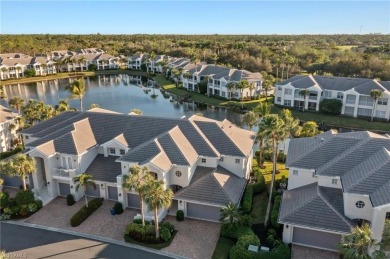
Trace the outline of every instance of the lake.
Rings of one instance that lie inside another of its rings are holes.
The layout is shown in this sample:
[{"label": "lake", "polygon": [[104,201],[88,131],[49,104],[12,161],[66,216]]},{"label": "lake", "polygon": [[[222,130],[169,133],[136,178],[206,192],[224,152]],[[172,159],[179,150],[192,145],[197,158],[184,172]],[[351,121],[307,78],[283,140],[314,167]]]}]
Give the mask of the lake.
[{"label": "lake", "polygon": [[[191,103],[185,103],[181,104],[176,101],[172,102],[164,97],[160,90],[152,88],[153,82],[146,83],[144,78],[142,83],[141,77],[135,77],[128,75],[121,74],[119,75],[102,75],[91,77],[85,77],[86,89],[87,89],[83,99],[83,107],[85,111],[91,104],[96,103],[102,108],[126,114],[135,108],[142,110],[144,115],[162,117],[181,118],[183,115],[188,117],[196,113],[201,112],[206,117],[218,120],[222,120],[226,118],[238,126],[242,126],[242,115],[223,108],[213,108],[210,106],[200,108]],[[31,83],[13,84],[4,86],[4,90],[9,101],[12,97],[19,96],[25,100],[34,99],[39,100],[54,106],[62,99],[69,98],[70,95],[66,88],[74,79],[66,79],[47,80]],[[69,100],[70,106],[79,110],[80,107],[78,99]],[[152,98],[153,93],[158,97]],[[142,86],[147,85],[148,87]]]}]

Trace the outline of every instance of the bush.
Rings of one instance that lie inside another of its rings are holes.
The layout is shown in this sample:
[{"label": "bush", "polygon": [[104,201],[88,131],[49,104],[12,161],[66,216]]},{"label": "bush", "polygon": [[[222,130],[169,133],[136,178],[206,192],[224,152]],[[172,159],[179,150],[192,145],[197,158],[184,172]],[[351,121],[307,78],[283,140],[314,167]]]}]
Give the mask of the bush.
[{"label": "bush", "polygon": [[142,226],[141,224],[131,223],[126,227],[125,234],[126,235],[127,235],[133,239],[140,242],[154,244],[152,243],[157,243],[160,241],[159,240],[155,238],[155,231],[154,226],[150,225],[148,225]]},{"label": "bush", "polygon": [[270,245],[274,245],[273,244],[275,241],[275,237],[272,235],[268,235],[266,241],[267,239],[267,243]]},{"label": "bush", "polygon": [[237,245],[236,245],[232,247],[229,254],[229,258],[232,259],[248,259],[255,258],[256,253],[250,251],[241,246]]},{"label": "bush", "polygon": [[24,76],[27,77],[32,77],[36,75],[36,71],[33,69],[28,69],[24,71]]},{"label": "bush", "polygon": [[5,208],[9,206],[10,205],[10,201],[9,194],[6,192],[1,192],[0,195],[0,208]]},{"label": "bush", "polygon": [[255,177],[257,178],[257,182],[254,184],[252,184],[253,194],[254,195],[262,193],[264,189],[265,185],[265,180],[264,176],[260,173],[260,175]]},{"label": "bush", "polygon": [[267,233],[269,237],[269,235],[271,235],[275,237],[277,236],[277,233],[275,229],[269,229]]},{"label": "bush", "polygon": [[323,99],[320,103],[320,112],[321,112],[325,114],[339,115],[341,114],[342,106],[342,101],[341,101],[337,99]]},{"label": "bush", "polygon": [[240,219],[240,221],[239,221],[242,226],[251,227],[252,225],[252,217],[250,215],[246,214],[244,215],[242,215]]},{"label": "bush", "polygon": [[35,202],[37,206],[37,208],[38,210],[42,208],[43,207],[43,203],[42,200],[38,200],[40,199],[36,200]]},{"label": "bush", "polygon": [[288,246],[283,244],[271,250],[270,252],[266,253],[257,253],[249,251],[243,247],[238,245],[233,246],[231,250],[230,251],[229,258],[232,259],[289,259],[290,257],[290,250]]},{"label": "bush", "polygon": [[282,197],[280,196],[282,195],[278,195],[274,198],[274,202],[271,214],[271,223],[274,228],[279,229],[280,225],[278,222],[278,218],[280,206]]},{"label": "bush", "polygon": [[161,225],[161,227],[163,227],[167,228],[170,232],[170,233],[174,232],[175,228],[174,225],[167,221],[165,223],[164,221]]},{"label": "bush", "polygon": [[171,236],[171,233],[169,229],[165,227],[161,227],[159,230],[161,239],[162,239],[166,242],[170,240]]},{"label": "bush", "polygon": [[[142,219],[135,219],[134,218],[133,223],[138,224],[142,224]],[[150,221],[146,221],[145,219],[145,225],[150,225]]]},{"label": "bush", "polygon": [[116,214],[122,214],[124,210],[123,211],[122,203],[118,202],[116,202],[114,206],[114,207]]},{"label": "bush", "polygon": [[88,67],[88,71],[96,71],[97,70],[97,66],[94,64],[89,64]]},{"label": "bush", "polygon": [[74,196],[72,194],[68,194],[66,199],[68,207],[69,206],[71,206],[75,204]]},{"label": "bush", "polygon": [[36,203],[31,203],[29,204],[28,205],[28,211],[31,213],[33,213],[37,211],[38,209],[38,207]]},{"label": "bush", "polygon": [[286,154],[283,152],[279,152],[277,156],[277,162],[284,163],[285,163],[286,159]]},{"label": "bush", "polygon": [[236,240],[241,236],[246,235],[250,235],[254,234],[251,228],[249,227],[242,226],[241,224],[233,223],[225,223],[227,224],[222,224],[220,234],[221,237],[231,238],[230,239]]},{"label": "bush", "polygon": [[244,213],[250,213],[251,209],[252,209],[253,193],[253,189],[252,185],[247,185],[243,198],[242,205],[242,209]]},{"label": "bush", "polygon": [[102,205],[103,201],[103,199],[101,198],[96,198],[88,202],[88,207],[85,206],[75,213],[70,220],[70,223],[72,227],[74,227],[78,226],[86,219],[96,210]]},{"label": "bush", "polygon": [[0,154],[0,160],[4,159],[13,155],[23,150],[22,147],[19,146],[14,149],[14,150],[2,152]]},{"label": "bush", "polygon": [[34,193],[30,190],[25,190],[27,191],[21,190],[19,190],[16,195],[15,199],[18,206],[25,205],[29,205],[27,204],[33,203],[35,202]]},{"label": "bush", "polygon": [[28,215],[29,212],[28,205],[22,205],[20,208],[19,214],[22,216],[24,216]]},{"label": "bush", "polygon": [[176,214],[176,220],[179,221],[183,221],[184,219],[184,212],[182,210],[178,210]]},{"label": "bush", "polygon": [[258,237],[254,234],[250,235],[244,235],[238,238],[237,245],[244,247],[246,249],[247,249],[249,245],[253,245],[258,246],[260,245],[260,241]]}]

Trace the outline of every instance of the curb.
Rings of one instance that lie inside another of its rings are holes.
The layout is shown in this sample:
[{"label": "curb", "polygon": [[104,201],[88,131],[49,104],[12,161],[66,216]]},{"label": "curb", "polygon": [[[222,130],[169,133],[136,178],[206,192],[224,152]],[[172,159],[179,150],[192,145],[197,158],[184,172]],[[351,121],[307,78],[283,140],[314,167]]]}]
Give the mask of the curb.
[{"label": "curb", "polygon": [[135,244],[125,243],[127,242],[106,238],[93,235],[79,232],[62,229],[53,227],[49,227],[40,225],[27,223],[19,221],[1,221],[1,223],[21,226],[33,228],[50,231],[57,232],[65,234],[72,235],[94,240],[111,244],[123,246],[136,249],[141,250],[159,255],[179,259],[188,259],[185,257],[179,256],[171,253],[165,252],[158,250],[145,247]]}]

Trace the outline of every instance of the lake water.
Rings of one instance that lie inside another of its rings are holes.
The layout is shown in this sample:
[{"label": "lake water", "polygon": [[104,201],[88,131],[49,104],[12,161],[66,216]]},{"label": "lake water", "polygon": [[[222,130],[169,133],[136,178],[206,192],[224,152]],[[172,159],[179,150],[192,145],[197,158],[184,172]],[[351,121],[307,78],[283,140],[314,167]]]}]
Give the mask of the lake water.
[{"label": "lake water", "polygon": [[[144,115],[163,117],[179,118],[183,116],[190,116],[196,113],[201,112],[206,117],[219,120],[227,119],[239,126],[242,126],[242,115],[223,109],[209,107],[200,108],[193,104],[185,103],[171,102],[163,96],[159,89],[153,89],[151,86],[153,82],[149,82],[149,88],[143,86],[140,78],[127,75],[99,75],[101,76],[87,77],[85,79],[86,87],[87,91],[83,99],[83,107],[85,111],[91,104],[96,103],[102,108],[126,114],[135,108],[142,110]],[[18,96],[26,100],[33,99],[39,100],[54,106],[62,99],[69,98],[70,95],[66,88],[72,81],[72,79],[57,79],[55,80],[48,80],[30,83],[20,84],[5,85],[4,88],[8,100],[13,97]],[[78,99],[69,100],[70,106],[79,110],[80,107]],[[153,93],[157,95],[157,98],[152,98]],[[144,81],[143,85],[147,85]]]}]

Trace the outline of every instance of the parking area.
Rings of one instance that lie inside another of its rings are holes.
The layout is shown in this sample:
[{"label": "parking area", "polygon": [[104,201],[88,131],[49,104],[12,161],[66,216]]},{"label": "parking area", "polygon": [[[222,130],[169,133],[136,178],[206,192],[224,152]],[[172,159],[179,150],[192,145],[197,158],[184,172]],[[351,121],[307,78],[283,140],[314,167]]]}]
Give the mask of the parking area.
[{"label": "parking area", "polygon": [[336,252],[319,249],[313,248],[297,245],[293,245],[292,247],[291,256],[292,259],[311,259],[315,258],[322,259],[339,259],[340,257],[339,253]]}]

